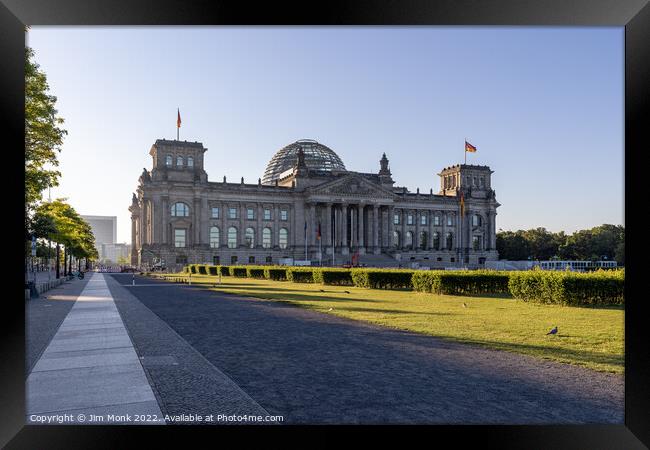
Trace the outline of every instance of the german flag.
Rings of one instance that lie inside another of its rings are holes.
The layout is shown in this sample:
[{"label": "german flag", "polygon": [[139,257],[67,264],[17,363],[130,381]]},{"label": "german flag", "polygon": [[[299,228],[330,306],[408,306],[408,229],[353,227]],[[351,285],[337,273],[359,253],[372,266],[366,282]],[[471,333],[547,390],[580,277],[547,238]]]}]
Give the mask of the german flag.
[{"label": "german flag", "polygon": [[465,151],[468,152],[476,152],[476,147],[466,141],[465,142]]},{"label": "german flag", "polygon": [[180,128],[181,126],[181,118],[179,109],[178,108],[177,121],[177,128]]}]

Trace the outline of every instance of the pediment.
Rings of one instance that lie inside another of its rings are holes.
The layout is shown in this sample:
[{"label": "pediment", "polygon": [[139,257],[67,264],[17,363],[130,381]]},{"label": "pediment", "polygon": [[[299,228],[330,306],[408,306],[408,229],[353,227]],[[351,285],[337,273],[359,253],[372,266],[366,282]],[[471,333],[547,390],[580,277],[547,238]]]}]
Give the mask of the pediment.
[{"label": "pediment", "polygon": [[351,197],[386,198],[393,198],[394,194],[389,190],[358,175],[350,174],[339,179],[328,182],[318,186],[315,186],[309,189],[310,194],[319,196],[324,195]]}]

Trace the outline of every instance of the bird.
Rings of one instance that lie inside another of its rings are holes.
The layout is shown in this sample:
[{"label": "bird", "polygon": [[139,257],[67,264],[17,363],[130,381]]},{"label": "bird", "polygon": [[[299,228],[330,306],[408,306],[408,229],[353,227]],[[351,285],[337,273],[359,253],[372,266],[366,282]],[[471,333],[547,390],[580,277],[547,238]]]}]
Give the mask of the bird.
[{"label": "bird", "polygon": [[467,305],[464,301],[462,304],[463,308],[467,308]]},{"label": "bird", "polygon": [[547,335],[554,335],[558,333],[558,327],[556,326],[548,332]]},{"label": "bird", "polygon": [[326,292],[322,289],[320,289],[320,292]]},{"label": "bird", "polygon": [[351,292],[346,290],[344,292],[348,294]]},{"label": "bird", "polygon": [[332,311],[333,309],[334,308],[329,308],[328,311]]}]

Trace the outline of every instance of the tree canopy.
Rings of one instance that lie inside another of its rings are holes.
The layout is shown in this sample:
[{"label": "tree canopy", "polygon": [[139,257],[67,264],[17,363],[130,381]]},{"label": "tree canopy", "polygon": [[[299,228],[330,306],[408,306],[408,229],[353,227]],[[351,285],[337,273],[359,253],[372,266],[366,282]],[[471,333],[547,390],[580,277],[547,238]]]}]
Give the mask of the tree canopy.
[{"label": "tree canopy", "polygon": [[63,138],[68,132],[60,127],[64,121],[59,115],[55,107],[57,98],[49,93],[49,88],[45,73],[39,70],[39,65],[34,62],[34,51],[26,46],[25,53],[25,191],[26,217],[29,222],[29,213],[41,198],[43,190],[49,187],[57,186],[60,175],[60,171],[53,169],[59,165],[57,157]]},{"label": "tree canopy", "polygon": [[615,260],[620,264],[624,264],[625,230],[623,226],[619,225],[604,224],[588,230],[580,230],[568,236],[563,232],[555,233],[542,228],[528,230],[508,231],[501,231],[497,233],[497,248],[500,259],[515,260],[549,260],[555,258],[562,260]]}]

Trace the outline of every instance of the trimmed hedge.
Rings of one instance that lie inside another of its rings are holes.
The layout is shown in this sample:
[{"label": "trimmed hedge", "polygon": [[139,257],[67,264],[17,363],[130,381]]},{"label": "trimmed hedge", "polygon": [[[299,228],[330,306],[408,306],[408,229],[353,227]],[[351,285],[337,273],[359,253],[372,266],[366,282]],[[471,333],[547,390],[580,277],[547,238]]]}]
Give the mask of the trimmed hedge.
[{"label": "trimmed hedge", "polygon": [[288,281],[296,282],[301,283],[314,283],[314,272],[318,270],[310,267],[289,267],[286,271],[286,276]]},{"label": "trimmed hedge", "polygon": [[510,274],[509,288],[513,297],[526,301],[550,304],[575,305],[601,305],[624,304],[624,271],[620,270],[599,271],[584,273],[534,270],[525,272],[514,272]]},{"label": "trimmed hedge", "polygon": [[208,274],[207,270],[207,266],[202,264],[198,264],[197,267],[198,273],[202,275],[206,275]]},{"label": "trimmed hedge", "polygon": [[341,285],[350,286],[354,285],[352,278],[352,273],[351,269],[324,268],[317,271],[318,275],[314,272],[314,282],[321,283],[327,285]]},{"label": "trimmed hedge", "polygon": [[264,279],[265,277],[264,268],[259,266],[249,266],[246,268],[247,272],[247,276],[251,278]]},{"label": "trimmed hedge", "polygon": [[246,266],[229,266],[229,275],[235,277],[247,277],[247,270]]},{"label": "trimmed hedge", "polygon": [[439,294],[454,295],[509,294],[509,275],[505,272],[483,270],[475,271],[444,271],[437,270],[433,271],[415,271],[412,278],[413,289],[422,292],[430,292]]},{"label": "trimmed hedge", "polygon": [[196,274],[197,272],[197,266],[196,264],[192,264],[188,266],[191,274]]},{"label": "trimmed hedge", "polygon": [[379,289],[412,289],[412,276],[415,271],[411,270],[395,269],[351,269],[351,277],[355,286],[359,287]]},{"label": "trimmed hedge", "polygon": [[208,272],[208,274],[214,276],[218,275],[218,266],[207,266]]},{"label": "trimmed hedge", "polygon": [[264,270],[264,275],[266,279],[277,281],[287,281],[287,269],[284,267],[265,267]]}]

